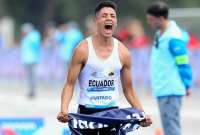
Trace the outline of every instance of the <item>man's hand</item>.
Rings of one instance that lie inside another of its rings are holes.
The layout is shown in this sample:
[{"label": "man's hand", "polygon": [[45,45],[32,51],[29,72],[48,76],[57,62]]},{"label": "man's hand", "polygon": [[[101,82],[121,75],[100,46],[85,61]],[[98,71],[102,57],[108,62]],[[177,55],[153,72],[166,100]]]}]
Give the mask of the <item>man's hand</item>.
[{"label": "man's hand", "polygon": [[152,124],[152,120],[149,115],[146,115],[145,119],[144,120],[140,122],[140,126],[145,127],[150,126]]},{"label": "man's hand", "polygon": [[58,121],[64,123],[65,123],[69,121],[68,113],[62,112],[60,112],[57,117]]},{"label": "man's hand", "polygon": [[190,96],[192,94],[192,90],[191,89],[187,89],[186,92],[186,96]]}]

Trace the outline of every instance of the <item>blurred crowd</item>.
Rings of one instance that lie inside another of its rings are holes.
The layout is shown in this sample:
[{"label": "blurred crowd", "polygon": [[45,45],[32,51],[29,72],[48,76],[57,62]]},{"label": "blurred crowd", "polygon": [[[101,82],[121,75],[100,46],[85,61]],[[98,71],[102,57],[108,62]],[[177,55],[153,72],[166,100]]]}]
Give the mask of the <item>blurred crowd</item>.
[{"label": "blurred crowd", "polygon": [[[21,27],[21,36],[19,41],[14,47],[10,48],[6,48],[4,44],[4,39],[0,37],[0,79],[6,79],[21,80],[25,79],[29,81],[31,87],[30,89],[29,96],[34,96],[35,80],[51,83],[63,81],[66,75],[67,68],[71,60],[72,55],[74,49],[82,39],[90,35],[95,32],[95,25],[91,17],[88,17],[85,22],[85,32],[81,31],[77,22],[71,21],[66,22],[62,21],[58,23],[50,22],[46,23],[45,27],[43,32],[38,31],[34,25],[30,23],[24,23]],[[133,57],[132,62],[134,70],[132,70],[133,78],[133,83],[136,85],[149,85],[150,81],[149,76],[149,62],[150,50],[152,43],[153,39],[146,33],[141,21],[137,19],[130,18],[122,21],[119,26],[114,36],[126,45],[129,49]],[[197,59],[200,59],[200,42],[198,38],[194,35],[190,34],[188,46],[190,50],[190,61],[192,65],[194,73],[194,86],[200,86],[200,78],[198,75],[200,72],[200,61]]]}]

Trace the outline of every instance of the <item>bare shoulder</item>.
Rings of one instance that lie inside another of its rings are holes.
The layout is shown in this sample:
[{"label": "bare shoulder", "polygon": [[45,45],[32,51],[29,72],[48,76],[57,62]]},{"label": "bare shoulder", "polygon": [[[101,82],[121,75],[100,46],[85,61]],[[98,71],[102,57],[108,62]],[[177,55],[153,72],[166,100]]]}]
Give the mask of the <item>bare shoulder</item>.
[{"label": "bare shoulder", "polygon": [[87,49],[88,51],[87,46],[87,41],[86,40],[82,40],[77,46],[75,49],[75,52],[83,54],[83,53],[87,53]]},{"label": "bare shoulder", "polygon": [[72,56],[78,59],[84,60],[87,59],[88,51],[88,45],[86,44],[88,44],[86,40],[82,40],[77,46],[74,51],[74,56]]},{"label": "bare shoulder", "polygon": [[120,60],[122,64],[125,64],[131,60],[131,55],[128,49],[123,43],[119,42],[119,52]]}]

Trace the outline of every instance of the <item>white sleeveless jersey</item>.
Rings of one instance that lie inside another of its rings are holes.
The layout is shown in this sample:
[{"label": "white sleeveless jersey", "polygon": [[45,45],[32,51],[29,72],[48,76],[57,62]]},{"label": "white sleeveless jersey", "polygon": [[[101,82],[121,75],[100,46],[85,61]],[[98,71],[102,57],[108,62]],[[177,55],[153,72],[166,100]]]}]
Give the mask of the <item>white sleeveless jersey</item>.
[{"label": "white sleeveless jersey", "polygon": [[119,56],[118,47],[118,40],[114,38],[113,37],[114,44],[113,49],[110,55],[107,59],[102,59],[97,56],[93,47],[92,41],[92,37],[89,37],[86,39],[88,43],[88,58],[86,63],[83,69],[80,73],[78,78],[80,89],[80,94],[78,102],[81,105],[83,105],[89,108],[105,108],[118,106],[118,102],[119,92],[118,92],[120,81],[120,72],[122,67]]}]

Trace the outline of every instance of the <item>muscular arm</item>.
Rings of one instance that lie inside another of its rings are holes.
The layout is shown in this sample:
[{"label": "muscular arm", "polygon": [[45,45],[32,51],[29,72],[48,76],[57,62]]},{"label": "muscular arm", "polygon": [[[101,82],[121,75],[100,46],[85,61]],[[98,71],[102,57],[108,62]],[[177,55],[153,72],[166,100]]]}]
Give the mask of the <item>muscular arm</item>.
[{"label": "muscular arm", "polygon": [[143,109],[140,103],[138,98],[137,97],[134,89],[133,88],[132,84],[131,69],[131,56],[129,52],[125,46],[124,45],[120,45],[120,50],[119,48],[120,55],[120,59],[123,67],[122,68],[121,75],[121,79],[123,91],[125,96],[127,100],[131,105],[131,106],[136,108],[142,111],[143,111]]},{"label": "muscular arm", "polygon": [[83,63],[85,59],[86,54],[85,50],[86,50],[84,47],[85,42],[83,42],[75,49],[74,54],[72,58],[72,61],[70,65],[68,73],[67,80],[64,86],[61,97],[61,112],[66,113],[68,112],[68,108],[70,101],[71,101],[74,89],[74,86],[77,78],[79,74],[82,67]]}]

